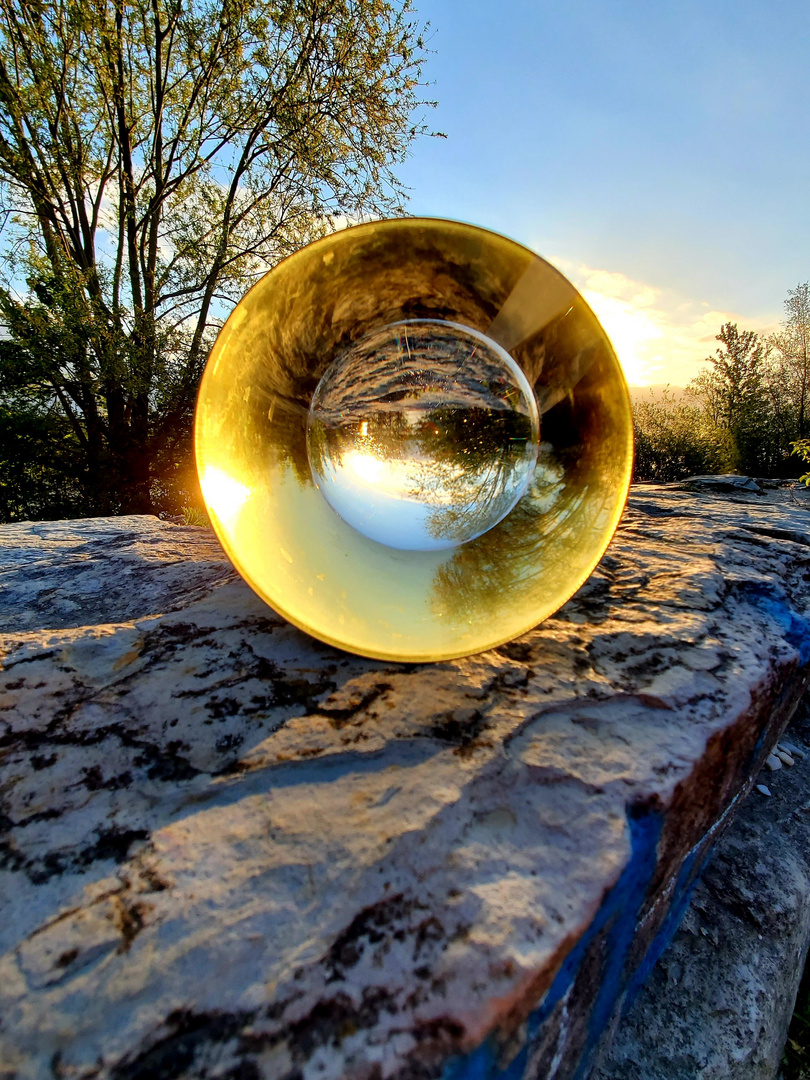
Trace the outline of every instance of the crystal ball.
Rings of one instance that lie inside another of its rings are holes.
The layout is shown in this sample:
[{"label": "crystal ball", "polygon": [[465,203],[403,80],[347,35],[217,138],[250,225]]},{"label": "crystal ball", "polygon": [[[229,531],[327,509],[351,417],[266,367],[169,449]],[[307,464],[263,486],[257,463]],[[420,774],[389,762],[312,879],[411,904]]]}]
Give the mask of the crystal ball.
[{"label": "crystal ball", "polygon": [[534,473],[539,447],[539,415],[533,392],[522,370],[502,347],[478,331],[455,323],[430,318],[395,322],[368,334],[332,362],[317,385],[307,419],[307,448],[312,477],[327,502],[342,519],[365,536],[389,547],[410,550],[434,550],[455,547],[483,534],[508,515],[524,493]]}]

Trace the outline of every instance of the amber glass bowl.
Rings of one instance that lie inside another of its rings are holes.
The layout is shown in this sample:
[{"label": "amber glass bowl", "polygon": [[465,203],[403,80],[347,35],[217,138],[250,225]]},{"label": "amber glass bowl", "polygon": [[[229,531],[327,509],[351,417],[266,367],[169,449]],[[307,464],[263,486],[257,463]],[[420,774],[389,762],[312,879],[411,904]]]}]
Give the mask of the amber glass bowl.
[{"label": "amber glass bowl", "polygon": [[[437,661],[483,651],[525,633],[560,608],[590,575],[611,540],[626,501],[632,466],[632,418],[626,383],[608,338],[583,298],[557,270],[518,243],[477,227],[445,220],[406,218],[361,225],[325,237],[284,260],[258,282],[231,313],[212,350],[200,385],[195,430],[197,466],[209,515],[223,547],[243,578],[264,601],[295,625],[323,641],[361,655],[397,661]],[[326,369],[369,333],[404,320],[443,320],[483,333],[516,360],[534,393],[540,417],[540,444],[534,476],[525,494],[503,520],[475,539],[441,550],[405,550],[380,543],[357,531],[329,506],[314,480],[307,449],[307,422],[313,395]]]}]

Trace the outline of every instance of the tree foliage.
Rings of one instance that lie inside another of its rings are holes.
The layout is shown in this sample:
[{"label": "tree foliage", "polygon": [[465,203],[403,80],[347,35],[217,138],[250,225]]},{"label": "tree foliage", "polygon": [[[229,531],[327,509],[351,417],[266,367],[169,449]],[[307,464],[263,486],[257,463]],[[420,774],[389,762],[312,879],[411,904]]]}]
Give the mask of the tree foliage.
[{"label": "tree foliage", "polygon": [[740,331],[736,324],[725,323],[716,337],[721,346],[710,359],[711,366],[694,380],[689,387],[692,397],[700,402],[708,417],[727,434],[731,447],[728,464],[735,470],[758,476],[769,475],[786,456],[786,448],[775,428],[766,389],[769,377],[769,349],[767,343],[753,331]]},{"label": "tree foliage", "polygon": [[[31,495],[0,507],[0,514],[43,516],[55,507],[84,513],[147,512],[176,501],[191,486],[190,429],[194,393],[213,337],[226,312],[260,274],[294,249],[330,229],[335,219],[389,213],[401,207],[402,191],[393,172],[414,138],[426,130],[417,113],[424,42],[406,0],[65,0],[0,0],[0,166],[6,241],[0,315],[9,335],[0,356],[0,400],[10,425],[0,429],[3,470]],[[14,470],[23,458],[20,437],[33,452],[31,469]]]},{"label": "tree foliage", "polygon": [[804,439],[810,431],[810,283],[804,282],[789,290],[785,305],[786,316],[781,331],[771,336],[770,342],[773,352],[773,370],[772,402],[784,431],[795,431],[795,438]]},{"label": "tree foliage", "polygon": [[740,472],[759,477],[788,477],[795,474],[796,459],[791,457],[791,447],[808,429],[810,405],[810,371],[807,363],[810,340],[810,283],[789,291],[785,304],[786,318],[781,331],[765,339],[752,331],[741,331],[735,323],[724,323],[716,337],[720,345],[702,373],[688,385],[686,401],[668,395],[636,404],[634,412],[636,432],[636,480],[677,480],[696,473]]},{"label": "tree foliage", "polygon": [[[801,458],[803,462],[810,463],[810,439],[806,438],[796,440],[791,443],[791,448],[793,453]],[[810,486],[810,471],[799,476],[799,481],[805,483],[806,486]]]},{"label": "tree foliage", "polygon": [[652,395],[634,404],[635,437],[635,479],[664,483],[680,480],[692,475],[724,472],[732,469],[734,461],[734,445],[730,434],[709,412],[694,404],[678,399],[666,390],[659,398]]}]

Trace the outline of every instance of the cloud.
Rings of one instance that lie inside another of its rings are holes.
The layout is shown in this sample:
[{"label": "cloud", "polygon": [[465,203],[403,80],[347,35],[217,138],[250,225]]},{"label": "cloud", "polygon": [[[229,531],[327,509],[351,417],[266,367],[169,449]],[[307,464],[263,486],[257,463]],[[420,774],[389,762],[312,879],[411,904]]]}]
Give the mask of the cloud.
[{"label": "cloud", "polygon": [[725,322],[739,323],[741,328],[769,332],[776,326],[752,326],[750,320],[734,312],[715,309],[705,302],[686,298],[673,292],[631,279],[621,272],[595,268],[550,256],[549,261],[565,274],[584,296],[610,337],[629,383],[638,386],[660,383],[684,386],[698,374],[718,346],[716,335]]}]

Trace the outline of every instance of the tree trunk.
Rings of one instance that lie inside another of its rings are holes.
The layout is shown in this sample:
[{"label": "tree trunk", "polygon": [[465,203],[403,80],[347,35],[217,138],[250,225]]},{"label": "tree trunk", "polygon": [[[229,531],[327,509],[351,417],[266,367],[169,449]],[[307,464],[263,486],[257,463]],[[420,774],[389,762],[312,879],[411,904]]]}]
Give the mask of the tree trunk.
[{"label": "tree trunk", "polygon": [[149,451],[146,445],[133,440],[124,454],[119,457],[120,485],[119,494],[121,514],[154,514],[154,508],[151,496],[151,472]]}]

